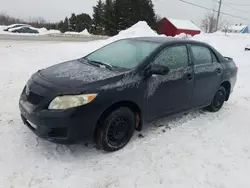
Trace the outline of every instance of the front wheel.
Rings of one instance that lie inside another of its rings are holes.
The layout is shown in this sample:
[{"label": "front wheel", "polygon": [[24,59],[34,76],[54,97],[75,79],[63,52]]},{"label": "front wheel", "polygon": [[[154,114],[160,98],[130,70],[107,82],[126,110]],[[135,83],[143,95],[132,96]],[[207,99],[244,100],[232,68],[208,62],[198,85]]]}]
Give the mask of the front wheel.
[{"label": "front wheel", "polygon": [[129,108],[125,107],[122,107],[112,112],[105,118],[103,120],[98,126],[95,136],[95,141],[97,145],[97,147],[102,149],[106,151],[116,151],[124,147],[130,140],[133,135],[135,128],[136,124],[136,120],[135,115]]},{"label": "front wheel", "polygon": [[210,112],[215,112],[219,111],[222,107],[226,99],[226,89],[222,86],[220,86],[220,87],[217,91],[214,97],[212,103],[205,109],[208,110]]}]

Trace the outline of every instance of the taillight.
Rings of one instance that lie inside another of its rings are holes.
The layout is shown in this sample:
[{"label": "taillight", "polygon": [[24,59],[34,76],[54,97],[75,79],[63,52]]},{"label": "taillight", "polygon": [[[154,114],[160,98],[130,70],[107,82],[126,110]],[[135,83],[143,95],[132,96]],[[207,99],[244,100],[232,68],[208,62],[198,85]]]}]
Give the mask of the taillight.
[{"label": "taillight", "polygon": [[238,66],[236,64],[236,72],[238,72]]}]

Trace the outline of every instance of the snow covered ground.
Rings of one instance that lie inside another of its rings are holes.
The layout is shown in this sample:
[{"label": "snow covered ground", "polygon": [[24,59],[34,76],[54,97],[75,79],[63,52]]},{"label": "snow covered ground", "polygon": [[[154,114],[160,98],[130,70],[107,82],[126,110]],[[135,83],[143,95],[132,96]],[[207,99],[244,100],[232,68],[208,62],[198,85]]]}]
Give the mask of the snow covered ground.
[{"label": "snow covered ground", "polygon": [[91,145],[87,146],[83,145],[64,146],[51,143],[38,138],[23,125],[19,116],[18,99],[22,89],[30,75],[39,69],[53,64],[83,56],[95,49],[113,40],[131,35],[136,36],[142,35],[151,36],[157,35],[144,28],[142,33],[134,31],[128,30],[119,35],[106,41],[97,41],[85,43],[57,42],[26,42],[0,41],[0,128],[0,187],[7,188],[67,188],[71,187],[78,188],[181,188],[193,188],[197,187],[208,188],[214,187],[221,188],[250,188],[250,183],[249,179],[250,169],[250,120],[248,116],[250,112],[250,61],[250,53],[244,51],[245,44],[250,43],[250,38],[243,36],[203,35],[193,38],[212,44],[226,56],[233,57],[239,66],[238,82],[230,100],[219,113],[210,113],[199,111],[192,112],[185,115],[162,119],[145,127],[141,133],[145,138],[138,137],[139,133],[135,133],[133,139],[123,150],[113,153],[105,153],[97,150]]}]

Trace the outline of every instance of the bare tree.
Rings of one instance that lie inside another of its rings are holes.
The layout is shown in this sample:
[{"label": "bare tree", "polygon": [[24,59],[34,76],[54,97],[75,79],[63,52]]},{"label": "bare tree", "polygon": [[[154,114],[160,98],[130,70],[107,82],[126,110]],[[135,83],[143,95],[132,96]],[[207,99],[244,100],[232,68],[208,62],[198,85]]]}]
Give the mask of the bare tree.
[{"label": "bare tree", "polygon": [[20,23],[23,22],[19,19],[17,19],[8,15],[4,13],[0,13],[0,25],[8,25],[16,23]]},{"label": "bare tree", "polygon": [[226,35],[227,35],[229,28],[229,24],[225,24],[223,27],[223,31],[225,34]]},{"label": "bare tree", "polygon": [[46,20],[41,17],[33,17],[35,18],[30,18],[28,23],[34,27],[40,28],[38,27],[44,27],[45,23],[46,25]]},{"label": "bare tree", "polygon": [[227,21],[225,20],[220,23],[220,29],[223,30],[221,31],[225,33],[225,35],[227,35],[230,25],[231,24]]},{"label": "bare tree", "polygon": [[202,25],[201,26],[205,31],[207,33],[212,33],[216,31],[216,20],[217,22],[215,15],[210,13],[207,13],[202,21]]}]

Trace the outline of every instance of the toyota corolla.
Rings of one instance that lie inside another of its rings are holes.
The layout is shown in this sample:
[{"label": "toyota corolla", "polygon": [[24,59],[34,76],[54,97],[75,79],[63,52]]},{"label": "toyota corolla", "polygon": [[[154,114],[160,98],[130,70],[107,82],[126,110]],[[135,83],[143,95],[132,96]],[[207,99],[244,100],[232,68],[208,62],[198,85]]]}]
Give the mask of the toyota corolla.
[{"label": "toyota corolla", "polygon": [[220,110],[226,100],[228,101],[235,85],[238,69],[232,58],[223,57],[220,53],[208,44],[191,40],[182,40],[163,37],[156,37],[152,38],[137,38],[120,40],[107,45],[82,58],[62,63],[39,71],[32,76],[23,89],[20,99],[19,105],[23,122],[38,136],[51,141],[63,143],[86,140],[93,140],[99,148],[108,151],[115,151],[124,147],[132,137],[135,130],[142,130],[144,124],[158,118],[199,108],[204,108],[209,111],[214,112]]}]

